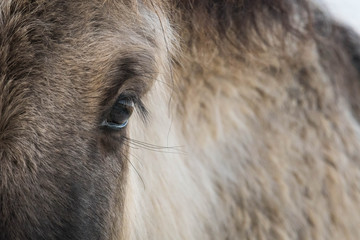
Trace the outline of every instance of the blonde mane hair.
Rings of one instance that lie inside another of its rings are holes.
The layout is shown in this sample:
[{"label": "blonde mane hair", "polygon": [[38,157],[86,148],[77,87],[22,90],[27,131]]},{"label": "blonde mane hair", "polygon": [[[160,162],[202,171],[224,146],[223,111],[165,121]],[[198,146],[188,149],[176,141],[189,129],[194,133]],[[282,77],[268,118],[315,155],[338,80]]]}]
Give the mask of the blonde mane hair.
[{"label": "blonde mane hair", "polygon": [[[171,46],[173,77],[166,75],[158,81],[148,95],[149,109],[155,115],[145,129],[139,129],[135,123],[130,135],[135,139],[166,147],[153,152],[139,148],[130,150],[134,166],[130,171],[125,208],[128,224],[124,231],[128,239],[190,239],[357,239],[360,235],[358,228],[360,220],[359,156],[359,126],[356,94],[350,92],[359,88],[359,62],[353,62],[352,54],[359,53],[359,46],[347,50],[352,33],[334,22],[310,3],[299,1],[182,1],[175,6],[159,10],[164,37]],[[159,2],[153,3],[149,7],[158,6]]]}]

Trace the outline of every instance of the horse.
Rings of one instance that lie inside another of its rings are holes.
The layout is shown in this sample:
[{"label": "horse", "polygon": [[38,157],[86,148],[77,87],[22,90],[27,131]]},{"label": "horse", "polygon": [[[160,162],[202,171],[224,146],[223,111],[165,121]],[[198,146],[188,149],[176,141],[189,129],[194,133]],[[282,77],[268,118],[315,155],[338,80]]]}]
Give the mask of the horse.
[{"label": "horse", "polygon": [[314,2],[305,0],[80,0],[76,1],[56,0],[1,0],[0,5],[0,239],[246,239],[251,240],[360,239],[360,93],[360,38],[352,29],[337,22]]}]

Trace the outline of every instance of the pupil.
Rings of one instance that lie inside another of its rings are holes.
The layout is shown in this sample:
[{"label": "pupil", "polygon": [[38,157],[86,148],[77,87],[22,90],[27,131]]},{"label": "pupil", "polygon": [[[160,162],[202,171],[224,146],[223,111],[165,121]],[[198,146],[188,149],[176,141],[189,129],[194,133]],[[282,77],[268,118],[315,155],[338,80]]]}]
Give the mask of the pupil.
[{"label": "pupil", "polygon": [[119,104],[115,105],[111,112],[109,116],[108,122],[121,125],[122,124],[127,121],[131,114],[133,110],[133,107],[122,104]]}]

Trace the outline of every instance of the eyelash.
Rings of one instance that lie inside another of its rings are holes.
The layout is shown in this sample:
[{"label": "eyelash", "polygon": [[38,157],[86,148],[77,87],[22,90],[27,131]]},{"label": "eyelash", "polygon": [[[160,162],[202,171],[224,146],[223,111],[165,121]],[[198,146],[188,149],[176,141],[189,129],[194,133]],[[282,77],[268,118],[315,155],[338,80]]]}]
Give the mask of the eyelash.
[{"label": "eyelash", "polygon": [[125,95],[119,95],[121,96],[117,99],[122,98],[127,99],[124,101],[131,101],[134,105],[134,110],[138,113],[139,113],[145,123],[147,121],[148,115],[149,113],[146,107],[140,98],[134,95],[127,95],[123,94]]}]

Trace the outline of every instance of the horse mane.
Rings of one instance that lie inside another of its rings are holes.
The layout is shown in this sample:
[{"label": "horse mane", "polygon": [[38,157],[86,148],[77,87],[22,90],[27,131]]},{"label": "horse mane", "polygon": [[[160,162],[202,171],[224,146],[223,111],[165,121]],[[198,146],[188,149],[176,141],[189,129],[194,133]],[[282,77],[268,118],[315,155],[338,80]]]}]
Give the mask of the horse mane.
[{"label": "horse mane", "polygon": [[[196,38],[203,44],[211,42],[215,43],[218,47],[228,43],[237,49],[254,51],[253,47],[257,48],[255,39],[260,40],[259,44],[270,44],[274,32],[285,35],[289,33],[299,36],[305,36],[309,31],[302,29],[304,26],[299,26],[298,22],[305,22],[309,24],[305,27],[310,29],[311,21],[308,2],[305,0],[298,0],[294,1],[278,0],[271,1],[263,0],[188,0],[184,1],[172,0],[170,3],[170,17],[173,21],[175,26],[180,23],[179,30],[186,29],[186,33],[182,37],[193,43]],[[277,39],[284,39],[283,35],[279,35]],[[278,32],[280,26],[282,33]]]},{"label": "horse mane", "polygon": [[184,1],[177,5],[183,10],[183,11],[193,24],[193,26],[198,25],[204,28],[204,30],[211,30],[211,28],[217,31],[220,37],[225,36],[230,29],[234,30],[238,39],[246,40],[246,33],[251,29],[255,28],[259,32],[262,26],[272,28],[272,21],[264,21],[265,18],[267,20],[272,19],[279,22],[288,29],[291,29],[292,16],[298,6],[305,6],[305,2],[302,0],[295,4],[288,1],[280,0],[271,1],[261,0],[248,0],[236,1],[232,0],[218,1],[197,1],[192,0],[188,1]]}]

